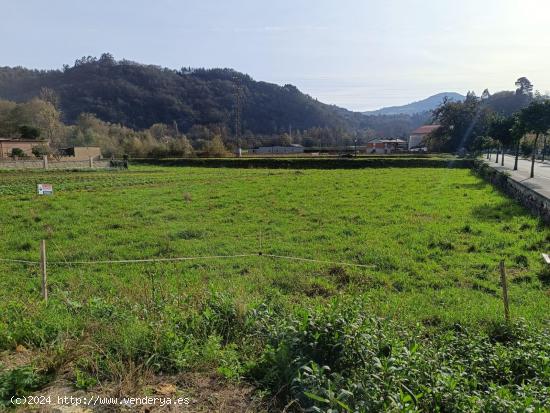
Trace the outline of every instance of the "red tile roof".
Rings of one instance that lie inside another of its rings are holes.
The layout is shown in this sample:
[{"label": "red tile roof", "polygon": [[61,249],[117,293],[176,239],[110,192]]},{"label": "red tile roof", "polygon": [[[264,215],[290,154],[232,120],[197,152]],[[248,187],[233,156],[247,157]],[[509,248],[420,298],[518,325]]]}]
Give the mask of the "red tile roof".
[{"label": "red tile roof", "polygon": [[440,127],[440,125],[425,125],[418,128],[411,132],[411,134],[422,134],[422,135],[431,133],[432,132]]}]

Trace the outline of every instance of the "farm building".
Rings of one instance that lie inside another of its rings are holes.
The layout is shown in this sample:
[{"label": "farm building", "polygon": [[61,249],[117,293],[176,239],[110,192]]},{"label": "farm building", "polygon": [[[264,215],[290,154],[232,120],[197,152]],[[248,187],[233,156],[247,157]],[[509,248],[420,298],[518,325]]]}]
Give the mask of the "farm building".
[{"label": "farm building", "polygon": [[399,139],[376,139],[367,143],[366,148],[366,152],[369,153],[385,154],[397,152],[405,149],[406,145],[406,141]]},{"label": "farm building", "polygon": [[424,141],[427,136],[434,131],[438,129],[441,125],[424,125],[412,131],[409,137],[408,145],[408,149],[410,150],[417,147],[424,146]]},{"label": "farm building", "polygon": [[91,158],[95,160],[102,159],[100,147],[70,147],[68,148],[62,148],[58,150],[58,152],[62,159],[80,161],[88,160]]},{"label": "farm building", "polygon": [[8,139],[0,138],[0,159],[7,158],[11,157],[13,149],[18,149],[22,150],[25,156],[33,157],[32,149],[35,147],[45,146],[49,145],[47,141],[32,140],[14,139]]},{"label": "farm building", "polygon": [[254,148],[249,150],[249,153],[254,154],[287,154],[304,153],[304,146],[297,144],[292,144],[288,146],[265,146]]}]

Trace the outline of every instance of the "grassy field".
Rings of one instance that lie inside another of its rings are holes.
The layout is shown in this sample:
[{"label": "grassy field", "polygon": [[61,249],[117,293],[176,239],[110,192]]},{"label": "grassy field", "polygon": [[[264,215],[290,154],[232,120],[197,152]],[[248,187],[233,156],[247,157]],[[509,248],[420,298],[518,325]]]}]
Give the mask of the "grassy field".
[{"label": "grassy field", "polygon": [[[0,350],[4,350],[0,396],[36,389],[64,374],[77,388],[90,390],[105,382],[119,382],[128,375],[214,372],[229,383],[252,383],[264,409],[294,400],[294,409],[311,406],[340,410],[455,411],[472,407],[486,411],[525,405],[543,409],[548,400],[549,371],[548,312],[550,308],[549,277],[539,256],[550,245],[550,231],[518,205],[465,169],[417,168],[354,169],[350,170],[222,169],[141,166],[117,172],[0,172],[0,258],[38,261],[40,239],[47,239],[49,270],[49,303],[40,302],[39,266],[0,261]],[[253,256],[156,263],[70,264],[76,261],[239,255]],[[504,326],[497,262],[506,261],[513,326]],[[19,344],[32,354],[23,366],[9,363]],[[54,184],[55,196],[35,196],[38,182]],[[496,362],[505,364],[505,371],[471,372]],[[440,365],[449,367],[448,379],[432,376]],[[299,261],[265,255],[291,256],[332,262]],[[18,391],[16,373],[30,383]],[[360,373],[379,366],[387,375]],[[343,360],[364,360],[355,368]],[[517,383],[518,371],[531,371]],[[370,269],[341,263],[372,265]],[[454,356],[437,360],[445,352]]]}]

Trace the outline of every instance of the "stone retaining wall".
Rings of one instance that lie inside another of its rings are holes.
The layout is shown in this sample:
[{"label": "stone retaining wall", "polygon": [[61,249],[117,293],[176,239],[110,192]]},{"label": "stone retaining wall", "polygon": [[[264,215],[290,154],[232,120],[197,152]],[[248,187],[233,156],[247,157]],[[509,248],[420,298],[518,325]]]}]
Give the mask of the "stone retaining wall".
[{"label": "stone retaining wall", "polygon": [[481,161],[476,161],[475,167],[475,171],[482,177],[511,197],[518,201],[534,214],[540,217],[546,224],[550,224],[550,199],[549,199],[523,184],[513,179],[505,173],[498,171]]},{"label": "stone retaining wall", "polygon": [[[80,161],[56,161],[48,160],[45,166],[44,160],[32,159],[18,159],[20,160],[0,161],[0,169],[74,169],[90,169],[90,160]],[[92,169],[103,169],[111,167],[111,160],[94,160],[93,163]]]}]

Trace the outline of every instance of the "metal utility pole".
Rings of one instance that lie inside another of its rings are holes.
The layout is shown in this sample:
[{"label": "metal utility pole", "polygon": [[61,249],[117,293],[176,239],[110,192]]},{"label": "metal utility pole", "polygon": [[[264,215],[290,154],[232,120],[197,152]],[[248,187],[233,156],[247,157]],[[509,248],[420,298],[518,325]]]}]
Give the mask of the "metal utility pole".
[{"label": "metal utility pole", "polygon": [[235,95],[235,138],[237,142],[238,149],[237,156],[241,157],[242,152],[241,145],[241,132],[242,124],[241,126],[242,106],[242,88],[241,79],[237,76],[234,77],[235,81],[236,90]]}]

